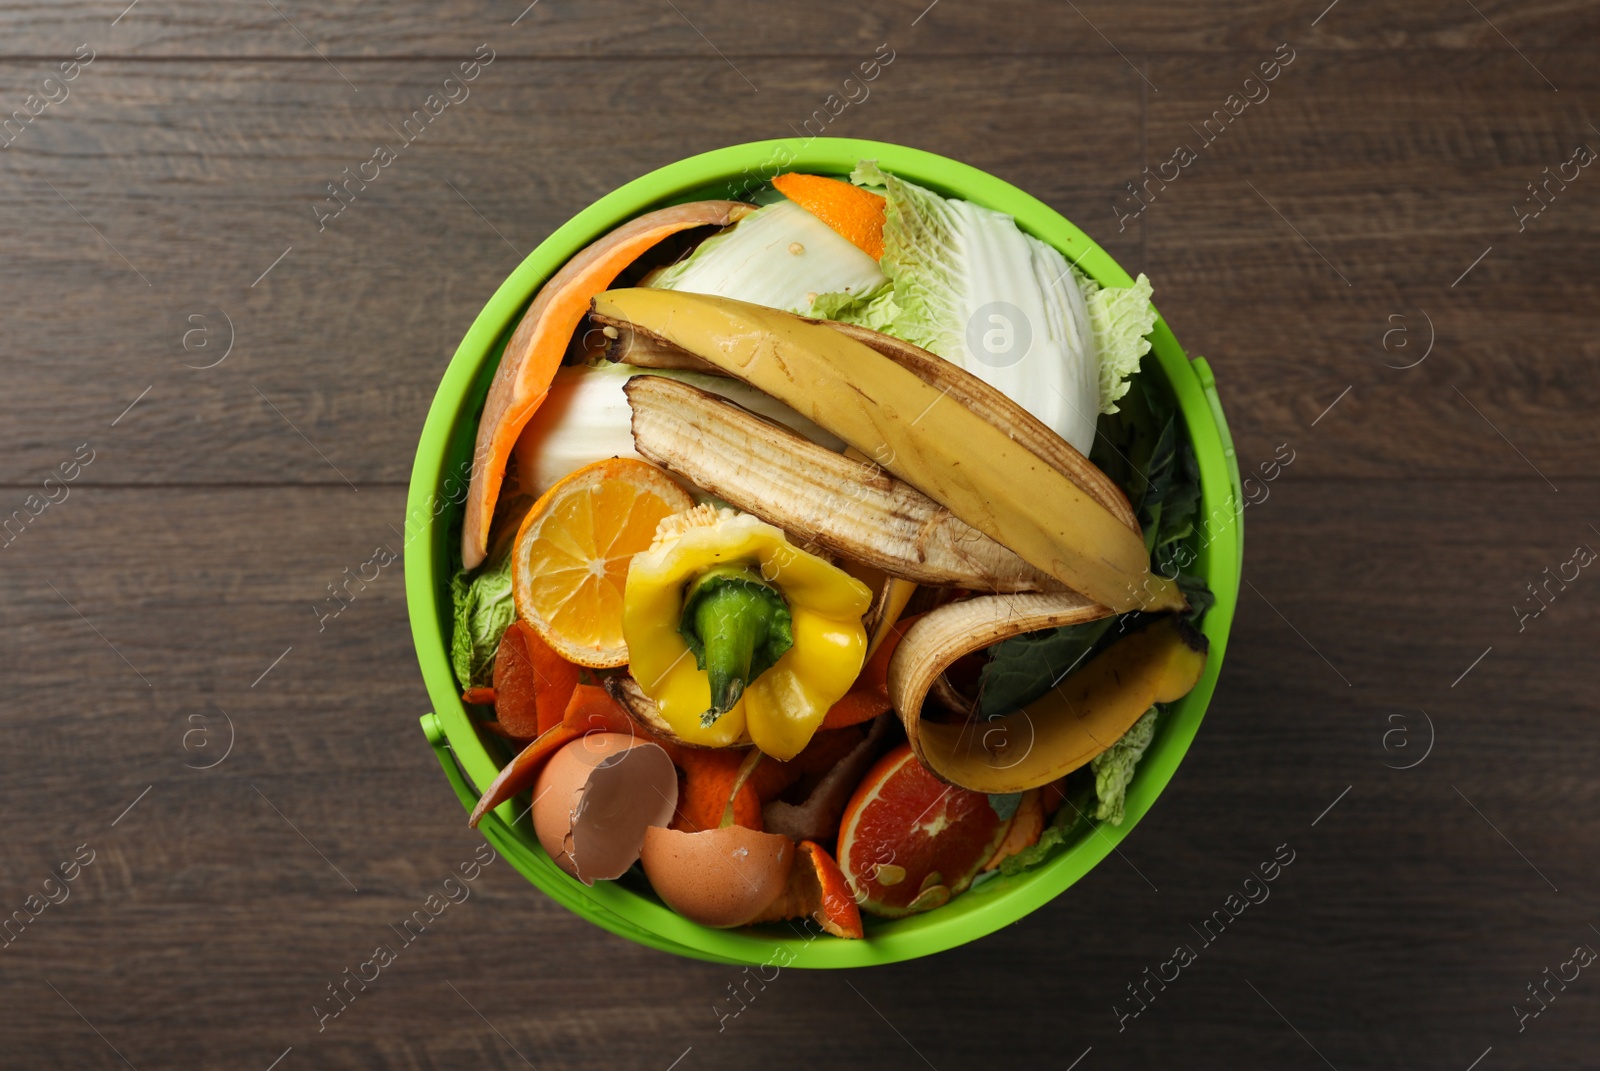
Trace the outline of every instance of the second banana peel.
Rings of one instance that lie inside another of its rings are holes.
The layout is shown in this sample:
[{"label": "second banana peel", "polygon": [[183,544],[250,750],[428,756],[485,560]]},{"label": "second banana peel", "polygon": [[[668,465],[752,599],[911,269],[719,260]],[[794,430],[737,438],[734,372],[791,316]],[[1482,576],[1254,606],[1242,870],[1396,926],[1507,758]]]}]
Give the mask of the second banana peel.
[{"label": "second banana peel", "polygon": [[662,377],[642,375],[631,379],[624,389],[631,405],[634,442],[640,455],[677,473],[704,490],[797,536],[804,542],[918,583],[993,592],[1026,592],[1062,589],[1058,582],[874,464],[852,461],[694,386]]}]

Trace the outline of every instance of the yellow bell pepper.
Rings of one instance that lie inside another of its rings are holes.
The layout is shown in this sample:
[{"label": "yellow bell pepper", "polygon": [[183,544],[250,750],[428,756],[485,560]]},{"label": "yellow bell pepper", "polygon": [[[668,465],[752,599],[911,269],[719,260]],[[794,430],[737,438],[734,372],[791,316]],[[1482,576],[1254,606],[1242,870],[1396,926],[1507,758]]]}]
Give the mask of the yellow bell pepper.
[{"label": "yellow bell pepper", "polygon": [[833,704],[849,690],[862,668],[867,642],[861,619],[873,596],[864,584],[819,557],[791,545],[781,530],[750,515],[705,505],[662,521],[651,549],[632,558],[624,593],[623,632],[629,648],[631,673],[678,737],[692,744],[722,748],[739,742],[746,734],[764,752],[782,761],[803,750]]}]

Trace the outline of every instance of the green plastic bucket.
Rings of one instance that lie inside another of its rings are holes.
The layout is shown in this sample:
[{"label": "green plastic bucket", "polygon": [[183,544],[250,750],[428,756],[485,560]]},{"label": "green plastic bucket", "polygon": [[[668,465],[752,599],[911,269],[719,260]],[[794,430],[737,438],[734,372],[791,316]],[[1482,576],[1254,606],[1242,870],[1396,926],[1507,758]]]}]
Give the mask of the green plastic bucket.
[{"label": "green plastic bucket", "polygon": [[[504,345],[538,287],[578,250],[630,218],[664,205],[711,197],[742,197],[782,170],[846,176],[860,159],[870,159],[916,183],[1011,214],[1023,229],[1048,242],[1104,286],[1127,286],[1132,280],[1100,247],[1050,207],[1007,183],[962,163],[916,149],[870,141],[820,138],[752,142],[694,156],[651,172],[604,196],[550,235],[502,284],[474,321],[443,375],[418,445],[407,504],[405,575],[414,643],[433,712],[422,716],[422,727],[461,803],[468,811],[510,755],[501,741],[478,730],[460,696],[449,662],[451,553],[481,406]],[[1219,675],[1240,584],[1243,541],[1239,468],[1210,370],[1202,359],[1189,360],[1165,322],[1158,319],[1143,374],[1159,374],[1169,382],[1192,436],[1202,478],[1203,540],[1196,540],[1196,565],[1218,599],[1203,623],[1212,648],[1199,684],[1170,710],[1128,790],[1125,823],[1083,836],[1051,862],[1024,874],[987,881],[933,911],[897,921],[868,919],[866,940],[840,940],[793,923],[724,931],[702,927],[672,912],[648,891],[617,881],[586,887],[557,868],[538,844],[521,798],[498,808],[479,825],[489,842],[526,878],[567,908],[612,932],[666,952],[730,964],[852,968],[925,956],[975,940],[1023,917],[1074,884],[1130,833],[1168,783],[1198,729]]]}]

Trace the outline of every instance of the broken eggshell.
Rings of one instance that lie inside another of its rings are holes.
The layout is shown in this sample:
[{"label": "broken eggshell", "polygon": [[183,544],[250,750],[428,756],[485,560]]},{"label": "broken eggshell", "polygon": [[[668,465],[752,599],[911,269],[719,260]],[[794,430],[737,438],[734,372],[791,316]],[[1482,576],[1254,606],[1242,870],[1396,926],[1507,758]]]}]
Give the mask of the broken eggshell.
[{"label": "broken eggshell", "polygon": [[654,890],[672,910],[696,923],[713,928],[732,928],[752,922],[785,891],[794,862],[795,845],[788,837],[735,825],[691,833],[654,826],[646,831],[640,859]]},{"label": "broken eggshell", "polygon": [[587,885],[621,876],[638,858],[648,827],[670,823],[676,806],[679,781],[673,763],[661,746],[625,734],[591,733],[566,745],[551,758],[534,785],[533,822],[539,841],[558,866]]}]

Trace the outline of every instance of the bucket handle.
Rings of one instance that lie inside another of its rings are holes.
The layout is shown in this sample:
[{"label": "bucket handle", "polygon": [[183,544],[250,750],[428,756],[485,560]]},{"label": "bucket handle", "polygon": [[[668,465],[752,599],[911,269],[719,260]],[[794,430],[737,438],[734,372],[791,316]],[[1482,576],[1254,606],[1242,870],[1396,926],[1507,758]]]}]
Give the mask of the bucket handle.
[{"label": "bucket handle", "polygon": [[420,723],[423,731],[439,762],[463,806],[470,813],[477,803],[478,796],[466,779],[450,748],[448,739],[436,713],[430,712],[421,716]]}]

